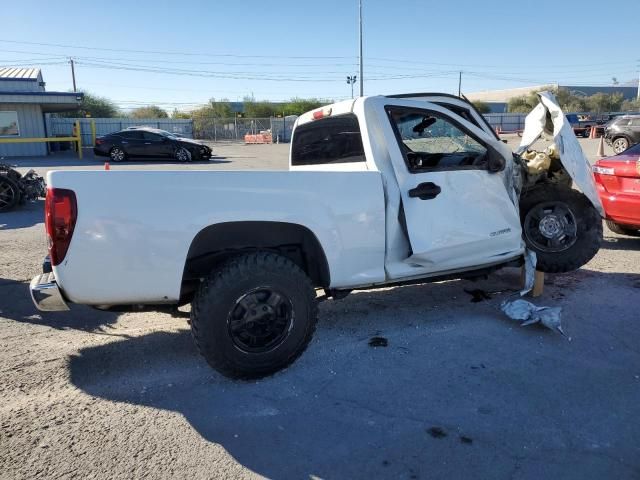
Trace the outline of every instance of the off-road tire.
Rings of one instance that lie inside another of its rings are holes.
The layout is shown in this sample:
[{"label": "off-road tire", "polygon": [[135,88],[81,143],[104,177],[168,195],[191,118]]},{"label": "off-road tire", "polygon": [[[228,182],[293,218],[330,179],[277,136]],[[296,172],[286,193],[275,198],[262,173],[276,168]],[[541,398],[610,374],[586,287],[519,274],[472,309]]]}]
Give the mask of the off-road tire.
[{"label": "off-road tire", "polygon": [[[192,302],[191,319],[191,331],[197,347],[210,366],[227,377],[239,379],[260,378],[274,373],[290,365],[304,352],[314,333],[317,321],[317,305],[315,289],[305,272],[288,258],[269,252],[253,252],[232,258],[216,268],[201,284]],[[283,293],[292,307],[292,322],[284,340],[267,352],[248,353],[237,346],[231,333],[230,324],[231,313],[239,298],[247,293],[263,287],[272,287]]]},{"label": "off-road tire", "polygon": [[619,224],[610,220],[606,220],[607,227],[613,232],[618,234],[632,236],[640,236],[640,228],[635,228]]},{"label": "off-road tire", "polygon": [[21,202],[21,192],[17,183],[7,176],[3,175],[0,178],[0,212],[6,212],[11,210]]},{"label": "off-road tire", "polygon": [[[548,273],[562,273],[577,270],[593,258],[598,251],[601,245],[603,234],[602,220],[598,212],[585,195],[575,190],[562,185],[554,184],[543,184],[524,192],[520,200],[520,213],[523,224],[523,237],[528,248],[536,252],[537,258],[537,270]],[[576,222],[576,238],[575,243],[563,251],[555,252],[542,251],[530,242],[524,230],[524,224],[527,213],[536,206],[550,201],[563,203],[572,212]]]}]

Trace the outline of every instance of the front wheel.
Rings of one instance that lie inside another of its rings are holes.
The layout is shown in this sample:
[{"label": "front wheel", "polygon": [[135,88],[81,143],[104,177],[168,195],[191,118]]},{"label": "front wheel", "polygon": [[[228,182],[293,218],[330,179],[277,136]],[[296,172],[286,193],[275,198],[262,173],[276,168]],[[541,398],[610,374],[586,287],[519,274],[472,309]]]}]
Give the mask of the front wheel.
[{"label": "front wheel", "polygon": [[618,234],[632,236],[640,236],[640,228],[635,228],[631,226],[624,225],[614,222],[610,220],[606,220],[607,227],[613,232]]},{"label": "front wheel", "polygon": [[232,378],[258,378],[269,375],[291,364],[306,348],[315,330],[317,319],[317,307],[315,290],[307,275],[288,258],[270,252],[255,252],[234,257],[217,268],[201,284],[192,303],[191,326],[193,336],[200,352],[211,366],[225,376]]},{"label": "front wheel", "polygon": [[600,248],[603,234],[602,223],[599,213],[583,193],[561,185],[544,184],[524,192],[520,202],[520,210],[524,239],[527,246],[537,254],[537,270],[549,273],[561,273],[576,270],[593,258]]},{"label": "front wheel", "polygon": [[181,162],[188,162],[192,160],[192,156],[190,151],[183,147],[181,147],[176,150],[175,156],[176,160],[180,161]]}]

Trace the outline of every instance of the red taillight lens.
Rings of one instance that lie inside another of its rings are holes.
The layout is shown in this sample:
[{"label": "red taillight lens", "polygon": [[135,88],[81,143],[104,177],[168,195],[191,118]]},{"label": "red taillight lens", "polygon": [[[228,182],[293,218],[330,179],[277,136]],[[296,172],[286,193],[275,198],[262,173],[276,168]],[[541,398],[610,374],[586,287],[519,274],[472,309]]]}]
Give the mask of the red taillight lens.
[{"label": "red taillight lens", "polygon": [[49,246],[49,251],[52,265],[59,265],[65,258],[74,230],[77,218],[77,206],[75,192],[66,189],[48,188],[45,203],[45,223]]},{"label": "red taillight lens", "polygon": [[104,142],[104,140],[100,138],[96,138],[95,140],[95,144],[98,145],[102,145]]}]

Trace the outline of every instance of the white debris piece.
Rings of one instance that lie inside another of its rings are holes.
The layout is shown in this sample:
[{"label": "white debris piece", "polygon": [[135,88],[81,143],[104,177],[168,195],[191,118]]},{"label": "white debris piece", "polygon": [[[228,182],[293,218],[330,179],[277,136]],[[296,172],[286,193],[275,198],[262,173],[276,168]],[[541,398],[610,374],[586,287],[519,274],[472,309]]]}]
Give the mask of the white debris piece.
[{"label": "white debris piece", "polygon": [[523,288],[520,292],[520,296],[523,296],[530,292],[533,289],[535,280],[535,273],[537,262],[537,258],[536,254],[533,250],[527,249],[524,256],[524,284]]},{"label": "white debris piece", "polygon": [[520,299],[509,301],[505,300],[501,305],[501,310],[509,317],[514,320],[521,322],[521,326],[531,325],[538,322],[548,328],[559,332],[566,337],[561,325],[561,307],[539,307],[527,301]]}]

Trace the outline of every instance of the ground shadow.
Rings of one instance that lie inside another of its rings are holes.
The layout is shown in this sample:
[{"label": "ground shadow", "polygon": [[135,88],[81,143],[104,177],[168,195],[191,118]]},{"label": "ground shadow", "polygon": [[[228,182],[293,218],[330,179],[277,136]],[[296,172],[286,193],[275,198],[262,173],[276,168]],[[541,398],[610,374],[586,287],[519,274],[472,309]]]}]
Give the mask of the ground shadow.
[{"label": "ground shadow", "polygon": [[71,305],[71,311],[55,312],[39,312],[31,301],[28,283],[9,279],[0,279],[0,297],[4,299],[0,307],[0,317],[24,323],[28,323],[36,325],[43,325],[62,330],[69,329],[96,332],[108,332],[118,319],[118,313],[101,311],[86,306],[76,305]]},{"label": "ground shadow", "polygon": [[617,236],[613,237],[605,236],[601,244],[601,249],[612,250],[621,250],[625,251],[630,250],[640,250],[640,237],[622,236]]},{"label": "ground shadow", "polygon": [[27,202],[21,205],[17,205],[13,210],[6,212],[0,213],[0,231],[14,229],[27,228],[44,222],[44,199],[39,199],[32,202]]},{"label": "ground shadow", "polygon": [[[640,395],[633,377],[640,360],[638,351],[639,327],[633,321],[633,309],[619,307],[591,293],[597,288],[606,296],[605,286],[628,298],[640,276],[588,272],[561,282],[558,276],[548,290],[561,289],[572,299],[562,302],[573,306],[565,313],[574,337],[572,342],[543,329],[517,327],[497,312],[499,297],[472,305],[463,290],[470,282],[448,282],[353,294],[344,300],[322,303],[318,333],[306,353],[289,369],[257,382],[233,382],[211,371],[195,351],[188,330],[153,333],[84,349],[69,361],[71,383],[94,397],[179,412],[205,440],[222,445],[241,465],[267,478],[452,478],[630,478],[640,470],[635,446],[640,440],[640,426],[635,420],[640,412]],[[507,275],[498,283],[474,284],[487,290],[516,281],[516,272]],[[388,348],[372,348],[367,344],[371,334],[388,338]],[[549,303],[547,296],[536,303]]]}]

